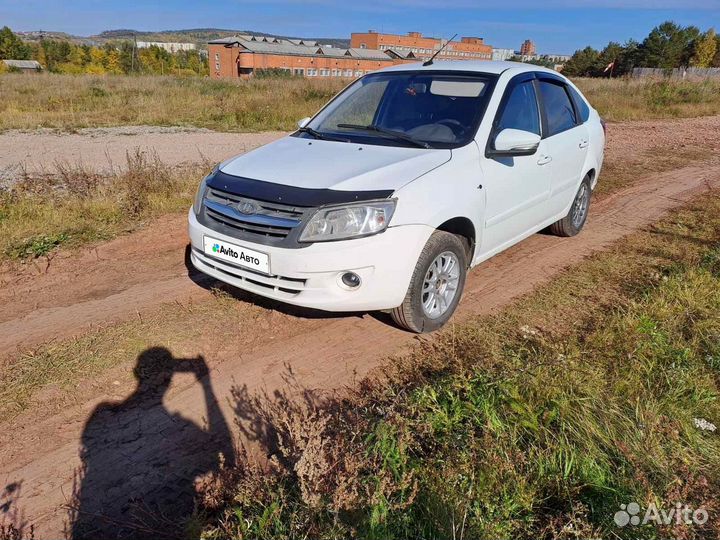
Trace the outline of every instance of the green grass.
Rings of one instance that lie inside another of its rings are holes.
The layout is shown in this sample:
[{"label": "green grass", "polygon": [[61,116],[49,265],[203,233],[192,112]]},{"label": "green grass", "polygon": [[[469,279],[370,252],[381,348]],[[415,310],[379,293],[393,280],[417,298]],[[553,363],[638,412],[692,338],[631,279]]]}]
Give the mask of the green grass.
[{"label": "green grass", "polygon": [[[244,462],[212,492],[205,510],[206,538],[269,538],[358,536],[365,538],[717,538],[720,491],[720,436],[694,426],[695,417],[720,424],[720,194],[714,193],[586,261],[496,315],[453,326],[403,360],[394,360],[386,377],[364,382],[354,396],[311,414],[278,406],[282,401],[264,405],[262,418],[276,427],[281,445],[274,475],[257,476]],[[668,509],[678,501],[707,509],[712,519],[705,527],[619,528],[613,523],[613,514],[632,500],[643,506],[653,502]]]},{"label": "green grass", "polygon": [[52,235],[40,234],[10,245],[6,250],[7,255],[14,259],[35,258],[46,256],[56,248],[69,241],[71,237],[65,233],[60,233]]}]

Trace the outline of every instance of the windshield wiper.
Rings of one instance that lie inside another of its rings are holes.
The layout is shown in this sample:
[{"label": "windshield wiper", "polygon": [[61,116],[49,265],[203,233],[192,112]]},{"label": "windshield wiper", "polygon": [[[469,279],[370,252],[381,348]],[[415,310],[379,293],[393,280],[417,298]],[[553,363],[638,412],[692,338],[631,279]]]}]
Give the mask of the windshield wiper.
[{"label": "windshield wiper", "polygon": [[336,126],[342,128],[376,132],[401,140],[405,141],[420,147],[429,149],[433,147],[428,143],[417,139],[404,133],[384,128],[373,124],[365,125],[341,123]]},{"label": "windshield wiper", "polygon": [[341,142],[349,142],[348,140],[329,136],[323,133],[317,131],[312,128],[306,126],[298,129],[298,131],[303,133],[307,133],[317,139],[330,141]]}]

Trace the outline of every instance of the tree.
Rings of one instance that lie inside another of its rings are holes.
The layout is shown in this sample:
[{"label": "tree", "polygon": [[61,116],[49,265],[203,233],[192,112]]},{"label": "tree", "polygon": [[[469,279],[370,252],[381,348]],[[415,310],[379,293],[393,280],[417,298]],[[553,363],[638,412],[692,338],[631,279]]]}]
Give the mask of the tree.
[{"label": "tree", "polygon": [[600,63],[600,53],[595,49],[589,46],[581,50],[576,51],[563,67],[563,74],[570,76],[591,76],[599,71]]},{"label": "tree", "polygon": [[611,68],[614,75],[620,75],[617,68],[624,51],[623,47],[618,42],[609,42],[607,46],[599,53],[598,57],[597,66],[594,72],[589,75],[602,76],[607,68],[611,63],[615,65]]},{"label": "tree", "polygon": [[649,67],[669,69],[688,65],[692,55],[693,43],[700,35],[699,28],[692,26],[683,28],[670,20],[654,28],[645,39],[640,47],[641,54],[640,59],[643,67]]},{"label": "tree", "polygon": [[716,35],[715,39],[716,41],[716,52],[712,61],[711,66],[714,67],[720,67],[720,35]]},{"label": "tree", "polygon": [[31,48],[16,35],[12,31],[9,27],[5,26],[0,29],[0,59],[16,59],[23,60],[30,59],[31,52]]},{"label": "tree", "polygon": [[631,74],[633,69],[640,64],[640,44],[636,41],[630,38],[622,47],[622,51],[616,62],[614,73],[618,75],[622,75]]},{"label": "tree", "polygon": [[690,65],[696,67],[706,68],[711,66],[717,51],[717,37],[714,29],[711,28],[697,39],[693,45],[693,53],[690,59]]}]

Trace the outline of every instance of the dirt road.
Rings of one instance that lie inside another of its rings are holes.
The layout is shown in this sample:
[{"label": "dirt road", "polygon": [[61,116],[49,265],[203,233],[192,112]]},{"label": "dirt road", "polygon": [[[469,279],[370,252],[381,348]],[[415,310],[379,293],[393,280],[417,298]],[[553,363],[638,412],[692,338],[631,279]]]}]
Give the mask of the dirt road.
[{"label": "dirt road", "polygon": [[[3,426],[0,437],[0,486],[11,486],[6,498],[14,520],[36,523],[37,538],[59,537],[70,517],[68,506],[81,483],[80,497],[89,497],[114,520],[129,520],[131,500],[151,501],[160,506],[187,492],[190,481],[210,468],[215,450],[227,448],[223,427],[235,421],[245,441],[261,440],[267,436],[247,397],[264,390],[271,393],[288,385],[288,377],[303,389],[329,391],[351,383],[411,344],[415,337],[394,328],[384,320],[367,314],[321,318],[303,311],[273,312],[249,295],[240,295],[240,302],[249,302],[248,323],[235,337],[220,344],[202,341],[191,354],[204,354],[210,373],[188,371],[154,383],[151,391],[143,386],[142,358],[137,365],[140,388],[112,387],[113,373],[97,378],[90,389],[78,387],[83,399],[59,412],[44,415],[30,409]],[[89,326],[118,321],[152,309],[159,302],[201,300],[208,292],[189,277],[185,262],[184,217],[179,217],[83,253],[80,260],[66,255],[55,258],[46,273],[32,269],[4,275],[0,293],[0,350],[10,351],[88,331]],[[593,205],[586,230],[577,238],[563,239],[539,234],[485,263],[470,274],[457,319],[490,311],[546,282],[563,269],[661,217],[667,210],[720,185],[720,163],[713,161],[700,166],[683,167],[644,178]],[[147,530],[136,529],[137,536],[154,536],[163,525],[143,522]],[[111,405],[101,403],[110,397],[116,400]]]},{"label": "dirt road", "polygon": [[31,131],[8,130],[0,133],[0,181],[9,179],[21,169],[31,173],[51,172],[55,162],[84,165],[100,171],[108,170],[112,167],[123,167],[126,162],[126,153],[137,149],[155,152],[162,162],[169,165],[201,162],[205,160],[215,163],[265,144],[282,136],[282,132],[240,133],[222,133],[203,129],[142,126],[82,129],[72,133],[47,129]]}]

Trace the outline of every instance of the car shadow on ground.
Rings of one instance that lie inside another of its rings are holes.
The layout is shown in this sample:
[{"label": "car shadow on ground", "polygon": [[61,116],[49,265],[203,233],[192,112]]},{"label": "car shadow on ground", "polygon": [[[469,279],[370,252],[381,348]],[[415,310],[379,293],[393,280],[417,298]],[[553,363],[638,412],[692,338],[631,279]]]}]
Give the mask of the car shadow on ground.
[{"label": "car shadow on ground", "polygon": [[[218,471],[221,463],[234,464],[236,454],[232,435],[214,394],[207,364],[201,356],[194,358],[177,358],[166,348],[152,347],[139,354],[133,373],[137,381],[137,388],[125,401],[100,403],[86,420],[81,441],[82,466],[76,473],[69,509],[67,537],[73,540],[88,539],[138,539],[187,538],[183,521],[193,513],[196,494],[195,482],[199,477]],[[162,402],[175,373],[195,374],[204,396],[204,409],[200,408],[206,425],[201,426],[180,414],[167,410]]]},{"label": "car shadow on ground", "polygon": [[383,312],[330,312],[288,304],[261,296],[224,283],[199,271],[193,266],[190,257],[192,247],[188,244],[185,250],[184,262],[190,279],[197,285],[207,290],[220,290],[237,300],[254,304],[268,310],[274,310],[290,316],[307,319],[327,319],[360,318],[368,315],[383,323],[397,328],[389,313]]}]

